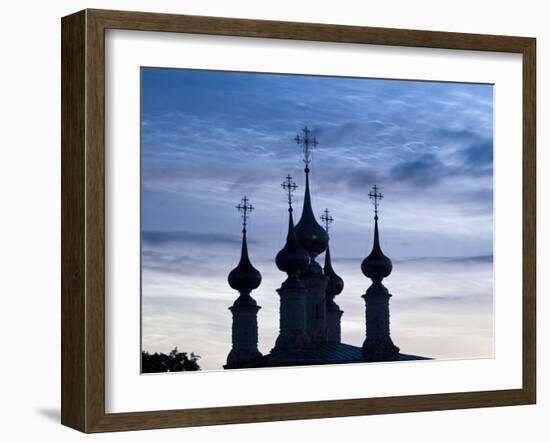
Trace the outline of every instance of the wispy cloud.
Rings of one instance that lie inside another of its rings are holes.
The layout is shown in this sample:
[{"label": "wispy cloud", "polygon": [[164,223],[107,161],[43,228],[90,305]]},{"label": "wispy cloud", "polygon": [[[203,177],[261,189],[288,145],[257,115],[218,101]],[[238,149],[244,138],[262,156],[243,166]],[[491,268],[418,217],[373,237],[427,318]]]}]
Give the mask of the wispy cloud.
[{"label": "wispy cloud", "polygon": [[[208,244],[217,246],[224,245],[234,246],[241,243],[241,238],[235,235],[226,235],[215,232],[194,232],[177,230],[163,231],[144,230],[142,233],[142,240],[144,245],[156,245],[180,243],[188,243],[198,245]],[[256,241],[252,240],[250,241],[253,243]]]},{"label": "wispy cloud", "polygon": [[468,264],[489,263],[493,263],[493,255],[468,256],[441,257],[414,257],[403,259],[394,259],[395,262],[410,262],[443,263],[457,263]]}]

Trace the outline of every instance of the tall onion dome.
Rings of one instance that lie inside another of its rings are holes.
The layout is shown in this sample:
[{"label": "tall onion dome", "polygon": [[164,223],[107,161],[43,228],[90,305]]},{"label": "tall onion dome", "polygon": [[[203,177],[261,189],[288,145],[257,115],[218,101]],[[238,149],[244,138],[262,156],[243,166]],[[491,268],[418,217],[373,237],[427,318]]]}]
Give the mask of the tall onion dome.
[{"label": "tall onion dome", "polygon": [[311,264],[309,270],[315,273],[321,273],[321,268],[315,260],[316,256],[324,252],[327,248],[329,239],[326,231],[317,221],[314,215],[311,202],[309,179],[311,156],[313,148],[318,145],[316,138],[311,135],[311,131],[306,127],[302,130],[303,136],[296,135],[295,141],[302,146],[304,156],[305,170],[304,168],[306,182],[303,208],[301,217],[295,228],[297,238],[301,246],[308,252],[311,257]]},{"label": "tall onion dome", "polygon": [[250,293],[261,284],[261,274],[251,263],[248,255],[247,238],[247,229],[248,215],[254,208],[250,203],[246,195],[236,207],[242,215],[242,244],[241,255],[238,265],[228,274],[228,284],[240,294],[229,309],[232,315],[231,349],[227,357],[227,362],[223,367],[227,369],[245,368],[259,360],[262,356],[258,349],[258,330],[257,315],[260,308],[252,297]]},{"label": "tall onion dome", "polygon": [[290,175],[288,175],[282,185],[283,189],[288,193],[289,214],[288,219],[288,230],[286,242],[283,248],[276,254],[276,265],[281,271],[286,272],[288,276],[287,280],[283,283],[283,287],[291,285],[302,285],[298,278],[298,274],[305,271],[308,267],[310,263],[310,256],[298,241],[293,220],[292,193],[297,187],[295,183],[293,183]]},{"label": "tall onion dome", "polygon": [[238,264],[228,275],[228,282],[231,287],[241,293],[234,305],[240,305],[245,304],[256,305],[256,301],[250,296],[250,292],[255,289],[261,284],[262,278],[260,273],[252,264],[248,255],[247,236],[247,226],[248,214],[255,208],[249,202],[248,198],[245,196],[242,201],[237,207],[242,213],[243,223],[241,256]]},{"label": "tall onion dome", "polygon": [[382,280],[391,274],[393,266],[391,261],[382,251],[380,246],[378,224],[378,201],[383,197],[378,191],[377,186],[374,186],[373,191],[368,194],[374,200],[375,212],[375,222],[373,248],[371,252],[363,261],[361,265],[361,269],[364,275],[372,280],[373,284],[367,289],[367,294],[371,292],[381,293],[388,293],[387,288],[382,284]]},{"label": "tall onion dome", "polygon": [[392,262],[382,251],[380,246],[378,226],[378,208],[379,202],[383,197],[376,184],[368,196],[373,200],[375,212],[375,223],[373,247],[371,253],[363,261],[361,267],[363,274],[372,280],[372,284],[362,296],[365,302],[366,337],[362,347],[363,355],[369,360],[397,360],[400,349],[393,343],[390,334],[390,321],[389,302],[391,295],[386,287],[382,284],[382,280],[392,272]]}]

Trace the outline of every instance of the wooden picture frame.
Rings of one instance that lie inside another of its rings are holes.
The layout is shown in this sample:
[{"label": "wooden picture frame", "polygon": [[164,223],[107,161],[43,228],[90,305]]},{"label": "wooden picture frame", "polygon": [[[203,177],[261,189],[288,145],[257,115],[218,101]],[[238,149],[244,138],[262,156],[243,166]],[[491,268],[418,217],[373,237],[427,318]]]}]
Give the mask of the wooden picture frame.
[{"label": "wooden picture frame", "polygon": [[[99,10],[84,10],[62,19],[62,345],[62,424],[84,432],[98,432],[316,418],[528,404],[536,402],[536,175],[535,140],[536,128],[536,42],[533,38],[301,23]],[[154,31],[297,40],[516,53],[522,55],[523,75],[523,340],[523,384],[519,389],[290,403],[108,414],[105,410],[105,129],[105,29]]]}]

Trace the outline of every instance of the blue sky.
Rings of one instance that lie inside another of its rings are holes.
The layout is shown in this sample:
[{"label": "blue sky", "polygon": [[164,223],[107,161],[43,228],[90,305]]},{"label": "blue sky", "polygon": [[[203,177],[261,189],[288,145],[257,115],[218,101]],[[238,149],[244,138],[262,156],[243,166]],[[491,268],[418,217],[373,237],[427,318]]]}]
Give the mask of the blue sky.
[{"label": "blue sky", "polygon": [[236,295],[226,283],[227,273],[238,263],[241,219],[234,207],[245,193],[256,207],[249,225],[250,257],[263,276],[263,283],[254,295],[262,308],[259,315],[261,351],[270,351],[278,330],[278,288],[284,277],[274,266],[274,256],[283,245],[286,232],[286,201],[279,184],[289,172],[300,187],[296,193],[297,216],[302,202],[304,180],[300,149],[292,139],[306,123],[314,132],[320,143],[311,163],[312,197],[316,214],[328,207],[335,220],[331,228],[331,248],[335,270],[345,279],[345,290],[336,300],[343,309],[343,340],[360,346],[364,332],[364,309],[361,295],[370,283],[359,271],[360,260],[369,253],[372,239],[372,208],[367,195],[372,185],[377,184],[385,195],[380,211],[382,248],[394,260],[394,271],[386,283],[392,294],[392,335],[402,351],[440,358],[490,357],[493,353],[492,244],[493,88],[487,85],[143,68],[142,73],[142,167],[143,349],[165,352],[174,346],[201,354],[203,369],[220,369],[229,350],[231,318],[228,309]]}]

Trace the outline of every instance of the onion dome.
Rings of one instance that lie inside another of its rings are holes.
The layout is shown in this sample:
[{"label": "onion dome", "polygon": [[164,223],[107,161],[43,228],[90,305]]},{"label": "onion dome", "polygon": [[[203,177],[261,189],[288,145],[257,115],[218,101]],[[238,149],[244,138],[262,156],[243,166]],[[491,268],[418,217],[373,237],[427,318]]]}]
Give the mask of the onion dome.
[{"label": "onion dome", "polygon": [[333,297],[339,294],[343,291],[344,285],[344,281],[340,276],[336,274],[332,266],[331,260],[330,249],[328,246],[325,254],[324,273],[327,278],[328,278],[328,282],[326,290],[326,294],[331,297]]},{"label": "onion dome", "polygon": [[248,254],[247,240],[246,233],[246,229],[243,229],[241,257],[237,266],[229,273],[228,278],[229,285],[234,289],[242,293],[249,293],[260,286],[262,278],[260,272],[254,267],[250,261]]},{"label": "onion dome", "polygon": [[364,275],[376,282],[381,282],[383,278],[389,276],[393,268],[392,261],[382,252],[379,241],[378,222],[378,216],[375,216],[375,220],[374,241],[371,253],[362,261],[361,269]]},{"label": "onion dome", "polygon": [[288,232],[285,245],[278,253],[275,260],[278,268],[282,271],[287,273],[288,277],[283,286],[301,286],[301,283],[297,277],[298,273],[305,271],[309,266],[311,259],[306,250],[304,250],[298,241],[293,220],[292,194],[298,186],[294,183],[291,176],[287,175],[281,186],[287,195],[289,208],[288,211]]},{"label": "onion dome", "polygon": [[369,198],[373,200],[375,214],[374,218],[375,222],[373,247],[371,253],[363,261],[361,265],[361,269],[364,275],[371,279],[373,283],[366,293],[388,293],[388,291],[381,282],[384,278],[390,275],[393,267],[391,260],[382,252],[379,241],[378,218],[378,205],[383,196],[379,191],[379,188],[375,185],[369,194]]},{"label": "onion dome", "polygon": [[306,184],[302,215],[298,223],[295,228],[297,238],[301,246],[314,258],[327,249],[329,237],[323,226],[319,225],[313,213],[310,194],[309,183],[309,167],[305,167],[306,179]]},{"label": "onion dome", "polygon": [[298,241],[296,236],[292,213],[292,206],[289,209],[289,215],[288,232],[286,242],[283,248],[278,253],[276,256],[276,265],[281,271],[285,272],[290,276],[294,276],[308,268],[310,261],[310,256],[302,247]]},{"label": "onion dome", "polygon": [[249,213],[255,208],[249,202],[248,198],[245,195],[240,204],[235,206],[242,215],[242,223],[243,227],[242,232],[242,247],[240,260],[238,264],[228,275],[228,284],[234,289],[240,292],[241,295],[235,303],[236,304],[240,303],[255,304],[255,301],[250,297],[250,292],[260,286],[262,278],[260,273],[251,263],[248,255],[247,236],[247,226]]}]

